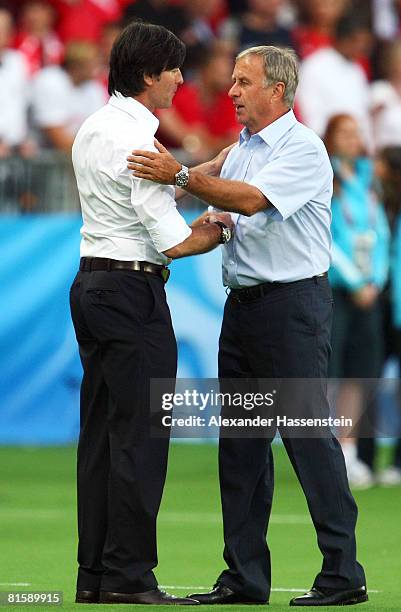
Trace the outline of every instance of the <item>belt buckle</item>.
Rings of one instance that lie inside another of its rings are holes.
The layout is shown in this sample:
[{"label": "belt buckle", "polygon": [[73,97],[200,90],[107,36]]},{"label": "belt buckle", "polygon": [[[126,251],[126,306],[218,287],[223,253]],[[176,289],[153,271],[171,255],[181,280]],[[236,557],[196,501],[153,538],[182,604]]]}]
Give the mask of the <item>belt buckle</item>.
[{"label": "belt buckle", "polygon": [[171,271],[170,270],[168,267],[163,267],[161,270],[161,276],[165,284],[169,279]]}]

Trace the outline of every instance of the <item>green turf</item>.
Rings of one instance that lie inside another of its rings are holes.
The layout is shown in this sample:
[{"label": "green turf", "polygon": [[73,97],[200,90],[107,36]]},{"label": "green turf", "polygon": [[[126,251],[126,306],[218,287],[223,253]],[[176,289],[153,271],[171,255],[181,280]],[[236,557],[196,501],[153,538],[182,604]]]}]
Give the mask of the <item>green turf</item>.
[{"label": "green turf", "polygon": [[[64,592],[64,610],[149,610],[149,606],[99,606],[77,605],[73,603],[76,566],[75,487],[75,451],[70,448],[30,449],[0,448],[0,583],[31,583],[27,590],[59,590]],[[168,479],[159,520],[159,567],[157,575],[161,585],[191,587],[210,586],[224,565],[221,558],[222,542],[216,459],[217,449],[212,445],[175,445],[171,447]],[[374,488],[356,493],[360,513],[358,527],[359,558],[366,568],[369,587],[380,592],[370,594],[370,601],[359,608],[368,610],[401,611],[401,488],[386,489]],[[309,588],[320,566],[321,561],[304,499],[281,446],[275,446],[276,472],[276,489],[269,535],[273,567],[273,589]],[[288,610],[288,601],[293,595],[287,592],[273,591],[269,610]],[[259,606],[241,606],[247,611],[264,609]],[[176,594],[186,594],[186,589],[168,588]],[[24,607],[2,606],[0,610],[28,609]],[[228,611],[242,608],[237,606],[224,606]],[[0,584],[1,591],[13,588]],[[203,606],[205,612],[217,607]],[[25,587],[13,587],[19,591]]]}]

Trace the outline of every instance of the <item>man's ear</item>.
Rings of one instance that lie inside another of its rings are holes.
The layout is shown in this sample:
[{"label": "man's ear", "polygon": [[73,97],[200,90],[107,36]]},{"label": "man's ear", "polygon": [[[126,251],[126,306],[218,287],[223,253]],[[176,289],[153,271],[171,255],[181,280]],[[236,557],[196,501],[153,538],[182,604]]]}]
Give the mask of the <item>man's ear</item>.
[{"label": "man's ear", "polygon": [[272,93],[271,102],[276,102],[283,99],[284,98],[285,90],[285,84],[282,82],[276,82],[274,86]]},{"label": "man's ear", "polygon": [[144,77],[143,77],[145,85],[150,86],[152,85],[154,81],[154,77],[151,75],[144,74]]}]

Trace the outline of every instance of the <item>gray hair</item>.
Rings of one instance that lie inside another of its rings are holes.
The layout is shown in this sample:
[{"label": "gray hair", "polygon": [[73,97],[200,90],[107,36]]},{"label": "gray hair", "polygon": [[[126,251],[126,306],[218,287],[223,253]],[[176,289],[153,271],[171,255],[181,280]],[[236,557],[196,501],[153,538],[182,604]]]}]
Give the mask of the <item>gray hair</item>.
[{"label": "gray hair", "polygon": [[249,55],[258,55],[262,57],[264,66],[265,76],[265,86],[268,87],[278,82],[284,83],[285,89],[283,101],[289,108],[293,108],[295,94],[298,83],[298,61],[297,56],[294,50],[290,48],[281,48],[273,46],[257,46],[243,50],[236,58],[237,61]]}]

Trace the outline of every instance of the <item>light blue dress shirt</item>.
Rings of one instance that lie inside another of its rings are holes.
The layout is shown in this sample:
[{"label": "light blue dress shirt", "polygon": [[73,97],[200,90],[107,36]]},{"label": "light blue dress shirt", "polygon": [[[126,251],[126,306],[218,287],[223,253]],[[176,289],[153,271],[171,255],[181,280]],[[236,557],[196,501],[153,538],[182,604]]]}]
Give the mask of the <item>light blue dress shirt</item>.
[{"label": "light blue dress shirt", "polygon": [[330,265],[331,236],[330,231],[331,213],[330,209],[333,184],[333,174],[329,158],[321,140],[314,132],[296,120],[292,109],[258,133],[251,136],[246,128],[240,134],[239,142],[230,152],[222,168],[221,178],[243,181],[257,187],[274,206],[249,217],[237,214],[232,214],[235,225],[234,239],[223,247],[223,283],[232,288],[246,287],[266,282],[290,282],[307,278],[326,272]]}]

